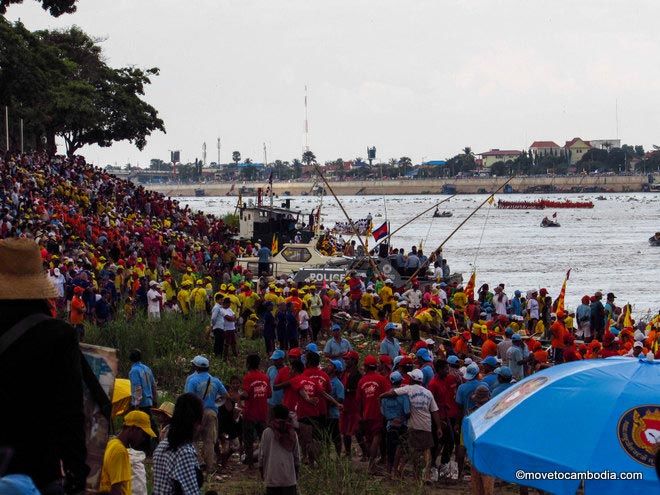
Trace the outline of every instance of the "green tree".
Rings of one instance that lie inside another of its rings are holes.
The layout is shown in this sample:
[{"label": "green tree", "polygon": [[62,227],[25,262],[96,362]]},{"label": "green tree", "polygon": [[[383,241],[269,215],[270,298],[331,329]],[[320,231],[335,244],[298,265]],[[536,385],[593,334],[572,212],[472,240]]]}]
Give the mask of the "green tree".
[{"label": "green tree", "polygon": [[312,163],[316,163],[316,157],[314,153],[310,150],[306,150],[302,155],[302,161],[308,166],[312,164]]},{"label": "green tree", "polygon": [[[76,4],[77,0],[36,0],[41,4],[43,9],[49,12],[51,16],[58,17],[65,13],[72,13],[76,11]],[[0,0],[0,14],[4,15],[6,13],[8,5],[22,3],[24,0]]]},{"label": "green tree", "polygon": [[406,176],[408,172],[408,169],[412,167],[412,159],[406,156],[402,156],[398,161],[398,165],[400,169],[401,173],[400,175],[402,176]]},{"label": "green tree", "polygon": [[292,160],[291,167],[292,165],[292,177],[290,178],[297,179],[301,178],[302,174],[302,162],[296,158],[296,159]]},{"label": "green tree", "polygon": [[244,161],[245,164],[251,164],[253,163],[252,159],[248,157]]},{"label": "green tree", "polygon": [[233,151],[232,154],[232,160],[237,166],[241,159],[241,155],[240,151]]}]

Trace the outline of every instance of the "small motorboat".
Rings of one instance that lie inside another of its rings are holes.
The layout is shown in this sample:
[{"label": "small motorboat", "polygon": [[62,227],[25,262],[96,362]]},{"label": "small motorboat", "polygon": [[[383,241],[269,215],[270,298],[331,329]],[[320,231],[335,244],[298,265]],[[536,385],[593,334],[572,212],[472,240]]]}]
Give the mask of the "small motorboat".
[{"label": "small motorboat", "polygon": [[652,246],[660,246],[660,232],[656,232],[655,235],[649,238],[649,244]]},{"label": "small motorboat", "polygon": [[194,190],[194,192],[196,197],[202,197],[206,196],[205,190],[201,188],[198,188]]},{"label": "small motorboat", "polygon": [[596,197],[596,200],[603,201],[607,200],[607,198],[601,195]]},{"label": "small motorboat", "polygon": [[558,222],[551,220],[546,217],[546,218],[543,219],[540,225],[542,227],[560,227],[560,225]]},{"label": "small motorboat", "polygon": [[452,217],[453,215],[453,213],[449,211],[438,212],[440,211],[436,209],[433,215],[434,218],[445,218]]}]

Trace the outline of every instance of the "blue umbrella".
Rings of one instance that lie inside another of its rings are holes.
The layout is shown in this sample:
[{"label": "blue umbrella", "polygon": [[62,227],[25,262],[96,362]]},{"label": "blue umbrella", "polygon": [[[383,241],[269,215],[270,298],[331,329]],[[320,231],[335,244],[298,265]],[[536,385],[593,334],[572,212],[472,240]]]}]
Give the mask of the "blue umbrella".
[{"label": "blue umbrella", "polygon": [[[608,494],[659,493],[660,486],[654,467],[654,454],[660,443],[660,361],[620,357],[579,361],[555,366],[525,378],[491,400],[463,420],[464,441],[471,463],[481,472],[507,481],[561,495],[575,494],[581,479],[556,479],[564,477],[576,477],[577,473],[590,471],[592,479],[584,479],[585,494]],[[642,480],[611,479],[614,475],[622,472],[641,473]]]}]

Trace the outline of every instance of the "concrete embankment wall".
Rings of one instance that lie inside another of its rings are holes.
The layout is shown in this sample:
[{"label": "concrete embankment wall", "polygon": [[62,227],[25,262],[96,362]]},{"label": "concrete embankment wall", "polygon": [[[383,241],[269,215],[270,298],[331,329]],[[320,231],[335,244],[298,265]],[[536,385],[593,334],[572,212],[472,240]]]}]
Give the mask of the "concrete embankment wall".
[{"label": "concrete embankment wall", "polygon": [[[500,178],[472,178],[448,180],[396,180],[374,181],[353,181],[331,182],[331,186],[337,195],[354,195],[358,194],[371,195],[440,194],[444,185],[454,186],[459,194],[471,194],[495,190],[507,180],[504,176]],[[531,188],[537,187],[552,186],[559,192],[564,191],[568,192],[575,188],[601,188],[608,191],[619,192],[638,192],[643,190],[644,185],[648,184],[648,178],[645,174],[631,176],[615,176],[523,177],[515,178],[509,183],[515,192],[524,192]],[[231,183],[205,183],[184,185],[164,184],[147,185],[146,187],[169,196],[194,196],[197,188],[203,189],[206,196],[225,196],[231,191]],[[314,182],[278,182],[273,184],[274,193],[278,195],[288,193],[293,196],[311,193]],[[250,188],[267,187],[266,183],[238,183],[231,194],[235,195],[239,187],[244,186]],[[655,183],[660,182],[660,174],[655,177]]]}]

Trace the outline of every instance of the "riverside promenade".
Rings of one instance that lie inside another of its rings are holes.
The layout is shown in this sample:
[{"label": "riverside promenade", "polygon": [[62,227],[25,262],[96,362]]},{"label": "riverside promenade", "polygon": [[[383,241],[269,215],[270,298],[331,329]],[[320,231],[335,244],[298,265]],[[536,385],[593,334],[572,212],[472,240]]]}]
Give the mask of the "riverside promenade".
[{"label": "riverside promenade", "polygon": [[[506,181],[507,177],[466,178],[411,180],[342,181],[330,182],[337,195],[397,195],[442,194],[445,186],[453,186],[458,194],[475,194],[493,191]],[[605,192],[641,192],[656,188],[660,182],[660,174],[655,174],[650,185],[648,175],[602,175],[580,176],[548,176],[518,177],[509,182],[514,192],[527,193],[537,189],[541,192],[550,187],[556,192],[578,192],[591,189],[601,190]],[[194,184],[145,184],[146,188],[174,197],[195,196],[195,189],[203,189],[205,196],[215,196],[236,195],[241,187],[255,189],[261,187],[265,190],[267,184],[263,182],[236,182],[233,191],[231,182],[207,182]],[[273,190],[276,195],[287,195],[297,196],[311,194],[315,184],[311,181],[274,182]]]}]

